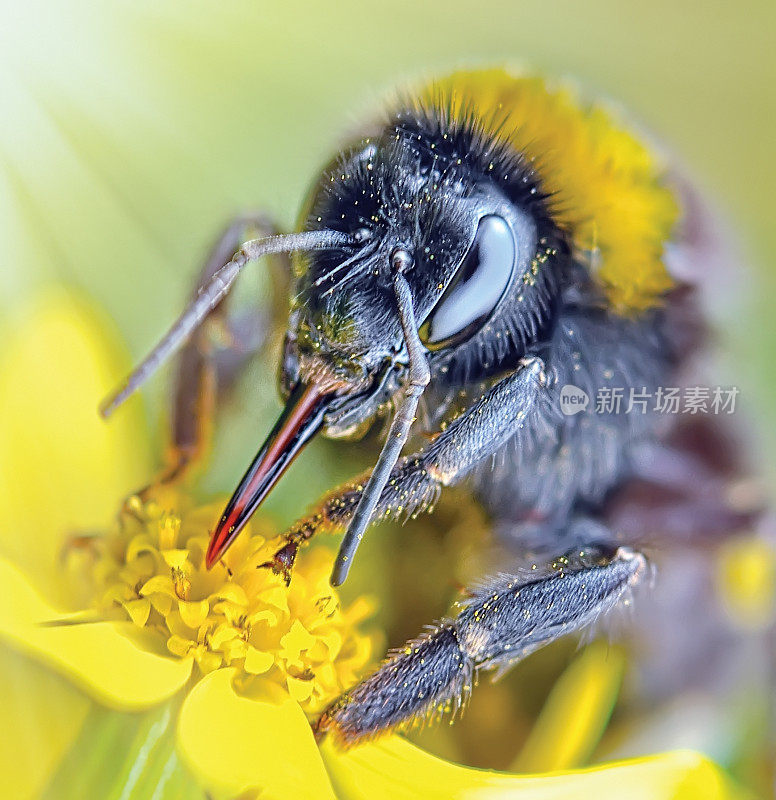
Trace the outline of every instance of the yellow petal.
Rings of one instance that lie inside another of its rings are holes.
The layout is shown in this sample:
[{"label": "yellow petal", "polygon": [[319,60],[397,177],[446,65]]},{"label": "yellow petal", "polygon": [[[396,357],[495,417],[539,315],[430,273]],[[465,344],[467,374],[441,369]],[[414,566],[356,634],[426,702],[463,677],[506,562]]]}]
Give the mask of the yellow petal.
[{"label": "yellow petal", "polygon": [[146,433],[136,401],[107,424],[99,418],[96,409],[99,399],[128,365],[111,336],[111,326],[82,301],[61,290],[20,311],[18,324],[7,327],[0,367],[0,519],[0,553],[26,569],[52,595],[58,580],[57,557],[68,535],[100,527],[113,517],[117,500],[147,480],[151,470]]},{"label": "yellow petal", "polygon": [[248,616],[248,620],[252,625],[256,625],[261,622],[267,622],[269,627],[275,627],[278,623],[279,615],[267,609],[264,609]]},{"label": "yellow petal", "polygon": [[289,693],[293,699],[300,703],[304,702],[311,696],[314,686],[313,680],[302,680],[287,674],[286,679],[287,686]]},{"label": "yellow petal", "polygon": [[327,662],[316,666],[315,671],[317,682],[321,685],[327,687],[332,692],[336,691],[339,685],[337,676],[337,672],[332,662]]},{"label": "yellow petal", "polygon": [[290,661],[296,661],[301,651],[310,649],[314,645],[316,640],[304,627],[298,619],[296,619],[287,633],[280,640],[283,649],[282,656]]},{"label": "yellow petal", "polygon": [[207,618],[209,611],[209,604],[207,600],[197,601],[186,601],[180,600],[178,604],[179,613],[184,623],[188,626],[195,629],[199,627]]},{"label": "yellow petal", "polygon": [[618,694],[624,667],[624,654],[621,649],[599,640],[587,647],[565,671],[555,685],[525,745],[513,767],[517,772],[542,772],[573,768],[586,763],[604,731]]},{"label": "yellow petal", "polygon": [[156,549],[147,534],[143,533],[136,536],[131,540],[127,547],[126,556],[126,561],[130,562],[136,559],[140,554],[152,552]]},{"label": "yellow petal", "polygon": [[522,776],[467,768],[435,757],[397,736],[392,736],[342,752],[329,740],[320,748],[337,796],[343,800],[414,800],[421,797],[427,800],[513,800],[569,800],[623,800],[699,800],[743,800],[747,795],[737,792],[721,770],[701,754],[690,751],[677,751],[576,771],[543,775]]},{"label": "yellow petal", "polygon": [[140,598],[140,599],[128,601],[122,604],[134,624],[139,627],[144,627],[148,619],[151,608],[150,600],[146,598]]},{"label": "yellow petal", "polygon": [[271,587],[260,592],[258,596],[262,602],[275,607],[288,614],[288,590],[283,586]]},{"label": "yellow petal", "polygon": [[218,653],[211,652],[201,647],[194,650],[194,658],[199,668],[203,674],[207,674],[219,669],[223,663],[223,657]]},{"label": "yellow petal", "polygon": [[[181,525],[181,518],[175,515],[166,515],[159,523],[158,539],[160,548],[164,551],[174,548],[177,541]],[[168,561],[169,566],[183,566],[180,564],[173,564]],[[187,555],[189,551],[182,551]]]},{"label": "yellow petal", "polygon": [[119,709],[138,709],[153,705],[171,696],[184,685],[191,671],[191,661],[161,657],[140,648],[130,639],[121,633],[119,626],[110,622],[50,625],[52,621],[66,623],[72,618],[61,614],[41,597],[18,568],[0,558],[0,637],[70,677],[90,694],[108,706]]},{"label": "yellow petal", "polygon": [[232,688],[233,669],[221,669],[205,677],[191,690],[182,707],[177,728],[179,752],[207,791],[219,798],[233,797],[250,789],[259,791],[261,797],[276,800],[335,799],[309,725],[298,704],[292,700],[275,704],[239,697]]},{"label": "yellow petal", "polygon": [[91,704],[86,696],[61,676],[11,649],[2,646],[0,650],[0,684],[3,688],[3,701],[0,705],[0,729],[7,746],[0,747],[0,774],[2,778],[2,795],[17,800],[30,800],[38,797],[64,755],[77,736]]},{"label": "yellow petal", "polygon": [[374,614],[378,606],[376,599],[373,597],[362,595],[354,600],[344,611],[345,615],[350,623],[355,625],[365,620]]},{"label": "yellow petal", "polygon": [[244,659],[247,653],[248,646],[244,639],[236,638],[229,641],[225,642],[221,649],[226,663],[230,663],[234,660],[239,659]]},{"label": "yellow petal", "polygon": [[159,593],[154,593],[149,598],[152,606],[163,616],[165,617],[169,614],[172,607],[172,598],[167,595]]},{"label": "yellow petal", "polygon": [[166,645],[169,651],[173,654],[180,657],[188,657],[191,653],[192,649],[196,647],[196,643],[191,640],[185,638],[174,634],[167,639]]},{"label": "yellow petal", "polygon": [[168,575],[155,575],[148,580],[140,589],[140,593],[145,596],[152,594],[159,593],[163,594],[171,598],[177,598],[172,580]]},{"label": "yellow petal", "polygon": [[211,647],[214,649],[218,649],[224,643],[240,635],[238,630],[230,625],[226,624],[222,624],[217,627],[210,636],[209,642]]},{"label": "yellow petal", "polygon": [[214,597],[227,601],[240,606],[247,606],[249,601],[246,593],[242,586],[236,583],[227,583],[218,590]]},{"label": "yellow petal", "polygon": [[340,650],[343,640],[342,634],[337,629],[331,629],[328,633],[324,634],[316,632],[316,640],[315,644],[310,650],[308,655],[311,659],[322,661],[335,659]]},{"label": "yellow petal", "polygon": [[187,549],[169,549],[161,551],[161,553],[163,558],[168,566],[182,569],[188,560],[189,552]]},{"label": "yellow petal", "polygon": [[254,647],[249,646],[246,655],[244,665],[245,671],[254,674],[261,674],[269,670],[272,666],[274,662],[274,658],[272,654],[267,652],[261,651]]}]

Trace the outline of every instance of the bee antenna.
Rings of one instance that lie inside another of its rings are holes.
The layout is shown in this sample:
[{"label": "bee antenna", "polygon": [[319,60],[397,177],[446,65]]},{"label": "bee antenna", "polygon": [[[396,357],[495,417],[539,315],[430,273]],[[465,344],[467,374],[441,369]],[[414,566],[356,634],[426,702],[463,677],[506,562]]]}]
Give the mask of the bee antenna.
[{"label": "bee antenna", "polygon": [[404,391],[404,397],[393,418],[386,441],[361,497],[341,544],[331,576],[331,584],[339,587],[346,579],[355,553],[369,524],[383,490],[406,442],[417,410],[419,400],[430,380],[430,372],[423,346],[418,335],[411,292],[407,281],[402,273],[409,263],[405,259],[409,256],[403,251],[396,251],[392,259],[395,268],[393,282],[401,324],[409,358],[408,378]]},{"label": "bee antenna", "polygon": [[225,296],[245,265],[269,254],[332,248],[351,243],[351,236],[335,231],[326,229],[265,237],[248,241],[240,248],[229,262],[219,269],[207,283],[199,289],[197,296],[188,306],[158,344],[114,392],[104,399],[99,407],[99,413],[106,419],[132,394],[150,378],[163,363],[179,350],[191,335]]}]

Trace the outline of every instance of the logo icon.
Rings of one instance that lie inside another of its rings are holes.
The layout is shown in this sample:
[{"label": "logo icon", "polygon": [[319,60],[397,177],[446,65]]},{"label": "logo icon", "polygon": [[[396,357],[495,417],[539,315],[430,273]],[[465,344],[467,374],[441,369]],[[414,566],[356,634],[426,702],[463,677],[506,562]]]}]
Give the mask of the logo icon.
[{"label": "logo icon", "polygon": [[567,416],[571,416],[576,414],[585,410],[589,404],[590,399],[587,393],[577,386],[570,384],[566,384],[561,388],[560,397],[560,405],[562,413]]}]

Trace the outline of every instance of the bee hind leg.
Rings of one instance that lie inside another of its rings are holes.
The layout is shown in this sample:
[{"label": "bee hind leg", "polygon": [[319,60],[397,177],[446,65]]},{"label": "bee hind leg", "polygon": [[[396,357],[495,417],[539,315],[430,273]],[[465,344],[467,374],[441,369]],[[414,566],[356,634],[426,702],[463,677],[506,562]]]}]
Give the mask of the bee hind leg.
[{"label": "bee hind leg", "polygon": [[626,547],[611,549],[595,546],[558,558],[544,567],[535,566],[488,578],[456,604],[453,615],[440,621],[418,638],[391,653],[378,669],[337,700],[322,715],[314,728],[318,738],[330,733],[341,745],[349,746],[396,728],[406,728],[419,721],[456,713],[463,708],[481,670],[497,670],[498,675],[534,651],[561,636],[591,626],[601,614],[622,603],[648,570],[645,556]]}]

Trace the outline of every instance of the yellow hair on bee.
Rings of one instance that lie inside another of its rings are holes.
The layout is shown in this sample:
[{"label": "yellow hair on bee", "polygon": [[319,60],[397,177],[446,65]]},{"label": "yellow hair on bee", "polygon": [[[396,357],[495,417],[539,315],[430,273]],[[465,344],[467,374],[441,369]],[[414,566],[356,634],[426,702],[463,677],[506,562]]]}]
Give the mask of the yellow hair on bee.
[{"label": "yellow hair on bee", "polygon": [[586,260],[612,306],[621,313],[636,313],[655,305],[673,283],[663,261],[664,246],[670,239],[679,215],[678,202],[666,184],[666,172],[658,157],[616,118],[613,110],[600,104],[583,104],[569,86],[554,86],[540,77],[513,75],[502,69],[457,72],[425,88],[422,95],[423,102],[436,103],[443,97],[455,117],[475,114],[488,130],[489,126],[526,157],[538,174],[544,191],[549,194],[554,220],[569,232],[577,256]]}]

